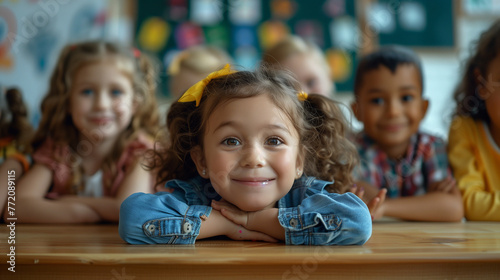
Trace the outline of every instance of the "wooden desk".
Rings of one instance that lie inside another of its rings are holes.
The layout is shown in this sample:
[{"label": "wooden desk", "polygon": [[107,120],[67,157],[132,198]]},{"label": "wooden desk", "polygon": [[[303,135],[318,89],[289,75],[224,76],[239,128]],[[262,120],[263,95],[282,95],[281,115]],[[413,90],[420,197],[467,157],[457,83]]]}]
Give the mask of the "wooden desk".
[{"label": "wooden desk", "polygon": [[32,225],[16,225],[15,234],[15,273],[8,271],[9,247],[7,243],[10,230],[5,224],[1,224],[0,239],[0,279],[113,279],[120,280],[169,278],[178,279],[329,279],[336,275],[339,279],[359,278],[388,279],[500,279],[500,223],[471,222],[463,223],[421,223],[399,222],[375,222],[372,239],[364,246],[326,247],[288,246],[258,242],[244,242],[221,240],[200,241],[194,246],[138,245],[128,245],[119,238],[116,225],[64,226]]}]

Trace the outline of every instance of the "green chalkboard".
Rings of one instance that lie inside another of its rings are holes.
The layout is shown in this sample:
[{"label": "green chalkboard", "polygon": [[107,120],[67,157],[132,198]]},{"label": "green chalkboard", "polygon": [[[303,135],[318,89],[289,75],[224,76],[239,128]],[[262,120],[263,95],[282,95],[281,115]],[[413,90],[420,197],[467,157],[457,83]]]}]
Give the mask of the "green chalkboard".
[{"label": "green chalkboard", "polygon": [[[386,32],[381,30],[378,37],[380,45],[396,44],[413,47],[451,48],[455,46],[454,11],[453,6],[456,1],[450,0],[402,0],[398,1],[390,0],[378,0],[379,10],[387,9],[386,20],[382,25],[386,23]],[[379,18],[383,20],[383,16],[379,16]]]}]

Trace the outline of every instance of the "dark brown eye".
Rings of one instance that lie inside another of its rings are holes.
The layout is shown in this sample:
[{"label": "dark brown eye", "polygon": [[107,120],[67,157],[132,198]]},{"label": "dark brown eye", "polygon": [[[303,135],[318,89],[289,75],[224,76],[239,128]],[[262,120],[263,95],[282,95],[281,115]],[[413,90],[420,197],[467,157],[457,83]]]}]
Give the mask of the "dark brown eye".
[{"label": "dark brown eye", "polygon": [[223,140],[222,144],[230,146],[236,146],[241,144],[239,140],[235,138],[228,138],[224,140]]},{"label": "dark brown eye", "polygon": [[267,145],[277,146],[282,144],[284,143],[280,140],[282,139],[276,138],[270,138],[266,140],[266,145]]}]

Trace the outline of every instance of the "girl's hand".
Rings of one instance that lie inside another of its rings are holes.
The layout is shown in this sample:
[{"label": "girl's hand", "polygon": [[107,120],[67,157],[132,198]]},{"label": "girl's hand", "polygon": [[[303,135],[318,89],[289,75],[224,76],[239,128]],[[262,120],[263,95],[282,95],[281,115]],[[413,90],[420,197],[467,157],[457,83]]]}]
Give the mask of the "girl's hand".
[{"label": "girl's hand", "polygon": [[350,188],[349,192],[351,192],[353,193],[366,203],[364,196],[365,193],[364,188],[363,186],[358,187],[357,184],[352,184],[354,185]]},{"label": "girl's hand", "polygon": [[367,203],[367,205],[372,217],[372,220],[376,220],[382,218],[384,215],[384,203],[387,191],[387,189],[383,188],[385,189],[381,189],[378,193],[377,196]]},{"label": "girl's hand", "polygon": [[[246,228],[241,225],[235,223],[231,220],[224,216],[219,209],[226,209],[221,207],[220,206],[218,210],[214,207],[211,214],[210,213],[209,219],[216,219],[218,225],[216,227],[218,232],[215,234],[220,235],[224,235],[234,240],[251,240],[253,241],[258,240],[268,242],[277,242],[280,241],[264,233],[257,231],[250,230]],[[228,205],[232,206],[232,205],[224,201],[220,204]],[[213,202],[212,205],[216,205]],[[210,236],[215,236],[214,234]]]},{"label": "girl's hand", "polygon": [[453,178],[447,178],[441,181],[431,183],[428,187],[428,192],[440,192],[451,193],[456,187],[456,180]]},{"label": "girl's hand", "polygon": [[233,224],[239,227],[236,235],[238,238],[247,231],[252,234],[258,236],[258,239],[271,242],[277,242],[280,240],[285,240],[285,231],[278,221],[278,208],[271,208],[250,212],[244,211],[232,204],[222,199],[221,201],[212,201],[213,210],[220,212],[224,219]]},{"label": "girl's hand", "polygon": [[365,202],[371,214],[372,218],[372,220],[376,220],[384,216],[384,209],[383,204],[385,200],[387,189],[381,189],[374,198],[369,201],[365,201],[364,194],[364,188],[362,187],[358,187],[355,185],[349,190],[352,192],[361,199]]},{"label": "girl's hand", "polygon": [[218,201],[212,200],[211,206],[216,210],[220,211],[223,216],[234,223],[241,226],[245,228],[247,228],[249,217],[250,216],[252,212],[248,212],[240,210],[239,208],[228,202],[222,199],[223,200]]},{"label": "girl's hand", "polygon": [[256,231],[249,230],[240,225],[235,224],[233,223],[234,227],[229,232],[226,236],[234,240],[242,240],[240,241],[249,240],[254,241],[275,242],[280,241],[264,233]]}]

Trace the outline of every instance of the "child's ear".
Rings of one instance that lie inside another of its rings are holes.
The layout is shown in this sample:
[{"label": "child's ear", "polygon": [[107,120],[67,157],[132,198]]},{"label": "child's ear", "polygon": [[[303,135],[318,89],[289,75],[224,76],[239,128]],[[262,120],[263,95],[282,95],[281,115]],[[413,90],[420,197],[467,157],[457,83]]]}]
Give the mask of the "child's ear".
[{"label": "child's ear", "polygon": [[196,166],[199,175],[204,178],[207,179],[209,178],[208,173],[208,172],[205,161],[202,148],[199,146],[197,146],[191,149],[190,153],[191,157]]},{"label": "child's ear", "polygon": [[304,172],[305,151],[302,147],[299,151],[297,158],[296,166],[296,170],[295,179],[297,179],[301,177]]},{"label": "child's ear", "polygon": [[354,115],[359,122],[360,120],[360,119],[358,107],[358,103],[356,101],[352,101],[354,102],[351,102],[350,107],[351,105],[351,109]]}]

